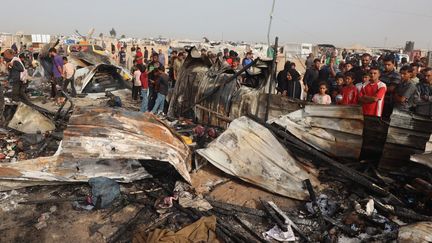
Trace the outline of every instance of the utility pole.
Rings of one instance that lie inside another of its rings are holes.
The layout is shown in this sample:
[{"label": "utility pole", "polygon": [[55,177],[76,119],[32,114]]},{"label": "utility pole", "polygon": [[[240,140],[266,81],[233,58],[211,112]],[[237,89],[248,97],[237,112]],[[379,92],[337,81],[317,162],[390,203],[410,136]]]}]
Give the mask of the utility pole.
[{"label": "utility pole", "polygon": [[272,64],[272,69],[268,92],[265,116],[265,120],[267,123],[269,116],[269,112],[271,100],[272,91],[273,87],[273,83],[276,83],[276,75],[277,67],[278,41],[278,37],[275,37],[274,52]]},{"label": "utility pole", "polygon": [[269,27],[268,25],[267,40],[268,45],[270,48],[270,35],[271,27],[273,16],[274,9],[275,5],[275,0],[273,0],[272,6],[270,14]]}]

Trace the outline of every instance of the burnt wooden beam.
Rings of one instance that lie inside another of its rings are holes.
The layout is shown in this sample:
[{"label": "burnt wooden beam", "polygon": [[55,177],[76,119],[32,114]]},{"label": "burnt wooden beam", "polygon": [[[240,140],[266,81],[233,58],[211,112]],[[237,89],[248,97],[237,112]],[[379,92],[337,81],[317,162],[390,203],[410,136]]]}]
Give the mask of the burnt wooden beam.
[{"label": "burnt wooden beam", "polygon": [[307,179],[303,181],[304,184],[309,193],[311,204],[312,202],[312,207],[318,219],[318,222],[320,226],[320,230],[323,235],[322,234],[322,239],[327,239],[329,235],[329,234],[327,230],[327,226],[324,219],[323,215],[319,206],[317,203],[317,199],[311,183],[309,179]]}]

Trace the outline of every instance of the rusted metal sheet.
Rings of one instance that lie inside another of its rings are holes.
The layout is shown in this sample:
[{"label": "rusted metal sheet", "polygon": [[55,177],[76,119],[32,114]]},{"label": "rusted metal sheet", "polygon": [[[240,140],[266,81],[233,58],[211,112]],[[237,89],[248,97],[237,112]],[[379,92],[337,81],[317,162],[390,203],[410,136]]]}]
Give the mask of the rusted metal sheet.
[{"label": "rusted metal sheet", "polygon": [[312,105],[306,105],[304,109],[299,110],[269,121],[268,123],[275,123],[284,128],[292,134],[317,149],[333,157],[358,159],[361,153],[363,138],[362,139],[363,129],[363,117],[361,107],[357,106],[334,106]]},{"label": "rusted metal sheet", "polygon": [[[269,85],[271,78],[272,65],[271,61],[264,61],[260,60],[252,67],[246,71],[247,75],[244,73],[235,79],[236,72],[224,63],[223,60],[218,60],[212,65],[207,58],[193,58],[190,54],[185,61],[179,75],[171,100],[168,115],[172,117],[181,117],[186,116],[197,117],[200,123],[209,124],[222,127],[227,127],[229,123],[224,119],[220,119],[220,117],[228,117],[232,120],[248,114],[252,114],[261,118],[265,118]],[[279,116],[301,108],[306,102],[298,100],[294,100],[272,93],[270,98],[269,115],[270,118],[275,118]],[[208,111],[209,110],[216,112],[218,115]],[[194,115],[191,115],[193,110]]]},{"label": "rusted metal sheet", "polygon": [[190,182],[189,172],[191,164],[191,153],[189,149],[180,138],[152,114],[133,112],[121,109],[85,107],[77,109],[71,117],[67,128],[64,132],[64,136],[58,156],[16,162],[0,166],[0,180],[55,181],[66,182],[87,181],[90,177],[103,176],[126,182],[150,177],[141,164],[147,160],[165,162],[171,164],[186,181]]},{"label": "rusted metal sheet", "polygon": [[197,153],[221,170],[231,175],[280,195],[301,200],[306,199],[308,195],[302,185],[302,181],[308,178],[317,185],[318,181],[313,174],[309,174],[306,170],[274,136],[270,131],[263,126],[246,117],[241,117],[230,123],[229,128],[215,140],[208,145],[207,148],[198,150]]},{"label": "rusted metal sheet", "polygon": [[419,155],[427,152],[427,145],[429,142],[432,132],[432,120],[427,117],[417,115],[407,112],[394,109],[390,119],[391,119],[389,128],[381,159],[379,164],[379,168],[389,170],[399,169],[405,167],[409,167],[411,155],[419,154],[416,159],[427,158],[427,157]]}]

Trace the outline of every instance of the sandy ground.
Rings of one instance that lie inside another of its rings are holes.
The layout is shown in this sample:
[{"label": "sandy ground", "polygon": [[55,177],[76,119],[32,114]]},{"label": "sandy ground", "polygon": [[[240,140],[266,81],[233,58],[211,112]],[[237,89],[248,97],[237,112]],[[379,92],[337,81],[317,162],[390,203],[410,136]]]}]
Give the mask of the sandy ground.
[{"label": "sandy ground", "polygon": [[196,172],[191,174],[192,184],[197,192],[208,196],[214,200],[252,208],[261,208],[260,198],[266,201],[272,201],[283,208],[289,208],[298,206],[301,202],[299,201],[276,195],[265,190],[244,182],[236,178],[230,176],[226,174],[210,164],[209,163]]}]

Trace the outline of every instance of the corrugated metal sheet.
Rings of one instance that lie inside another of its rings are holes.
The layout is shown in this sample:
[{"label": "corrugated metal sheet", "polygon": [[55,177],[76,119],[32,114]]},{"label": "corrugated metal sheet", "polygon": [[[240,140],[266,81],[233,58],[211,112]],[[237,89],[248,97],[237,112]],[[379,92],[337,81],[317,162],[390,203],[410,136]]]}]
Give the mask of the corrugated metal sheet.
[{"label": "corrugated metal sheet", "polygon": [[430,168],[432,168],[432,135],[431,135],[428,142],[426,143],[424,153],[411,155],[410,160],[417,163],[422,164],[429,167]]},{"label": "corrugated metal sheet", "polygon": [[333,157],[358,159],[361,153],[363,138],[362,139],[363,129],[363,117],[361,107],[357,106],[340,106],[306,105],[304,109],[299,110],[269,121],[268,123],[275,123],[284,128],[292,134],[315,148]]},{"label": "corrugated metal sheet", "polygon": [[230,123],[229,128],[215,140],[208,145],[207,148],[198,150],[197,153],[206,159],[215,166],[228,174],[233,175],[243,180],[278,194],[288,197],[303,200],[308,197],[307,191],[302,187],[302,181],[308,178],[316,184],[318,182],[315,176],[307,172],[275,137],[270,131],[261,125],[246,117],[241,117]]},{"label": "corrugated metal sheet", "polygon": [[420,116],[407,112],[394,109],[390,119],[391,119],[386,141],[383,151],[379,166],[380,168],[389,170],[398,169],[404,166],[408,166],[411,155],[424,153],[432,132],[432,120],[426,117]]},{"label": "corrugated metal sheet", "polygon": [[138,160],[150,160],[166,162],[172,165],[186,181],[190,182],[189,170],[191,165],[191,151],[182,141],[179,137],[153,115],[119,109],[86,107],[77,109],[71,117],[67,128],[64,132],[64,137],[59,156],[17,162],[0,166],[0,180],[59,181],[73,182],[78,181],[87,181],[90,177],[104,176],[126,182],[145,178],[149,176]]}]

